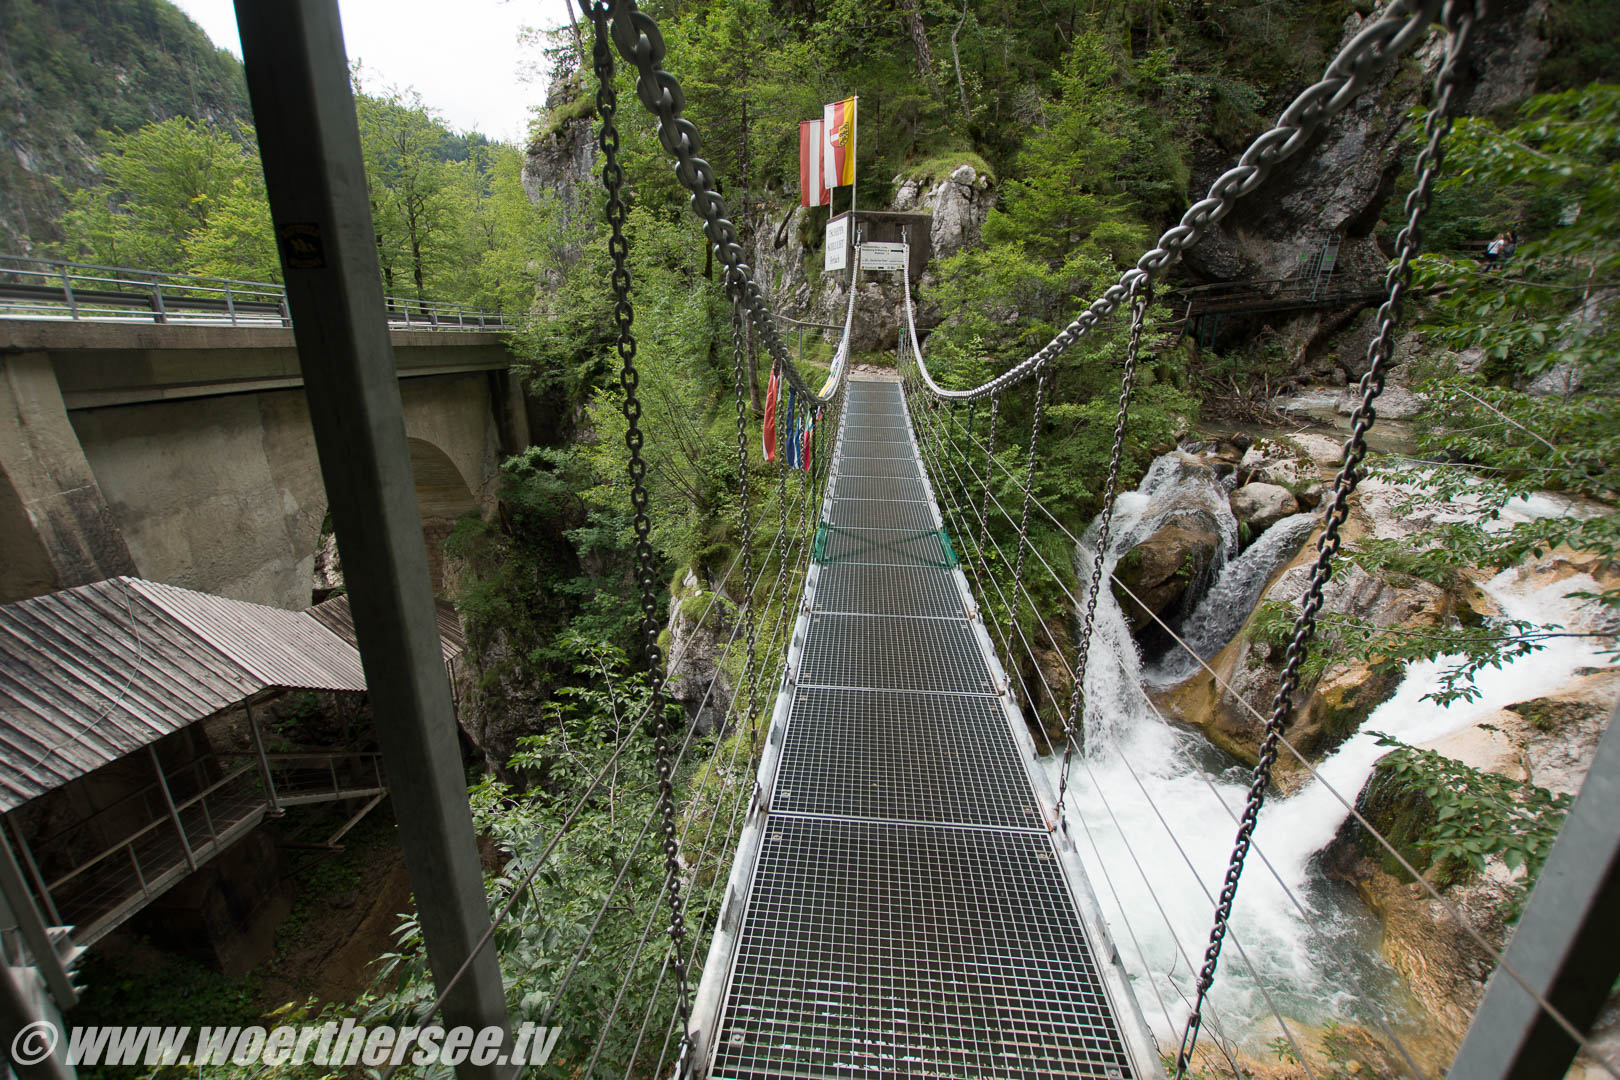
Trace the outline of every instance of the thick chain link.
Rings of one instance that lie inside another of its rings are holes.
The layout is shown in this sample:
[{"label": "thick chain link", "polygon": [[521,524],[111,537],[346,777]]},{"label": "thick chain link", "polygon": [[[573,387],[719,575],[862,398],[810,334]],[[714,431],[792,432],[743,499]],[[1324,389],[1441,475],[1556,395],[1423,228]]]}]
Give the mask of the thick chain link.
[{"label": "thick chain link", "polygon": [[806,384],[778,333],[768,305],[749,265],[745,262],[737,228],[729,218],[711,165],[699,155],[701,142],[697,127],[683,116],[685,94],[676,78],[661,67],[667,49],[655,19],[638,9],[635,0],[609,0],[613,42],[622,56],[638,70],[636,93],[643,104],[659,121],[658,140],[677,161],[675,172],[679,181],[692,193],[690,207],[698,217],[718,259],[726,271],[737,274],[742,281],[743,303],[759,337],[792,386],[809,400],[831,401],[841,390],[848,356],[849,326],[853,316],[855,291],[852,283],[844,336],[833,363],[832,382],[823,398]]},{"label": "thick chain link", "polygon": [[1422,220],[1430,203],[1435,178],[1443,159],[1443,144],[1452,124],[1449,112],[1461,57],[1467,48],[1476,19],[1484,15],[1485,3],[1448,0],[1441,20],[1451,31],[1443,63],[1435,81],[1435,100],[1425,119],[1426,143],[1414,162],[1419,179],[1405,201],[1406,224],[1396,239],[1397,255],[1385,278],[1386,299],[1378,311],[1379,332],[1368,348],[1368,369],[1359,383],[1360,399],[1352,418],[1352,430],[1327,510],[1310,581],[1297,616],[1221,892],[1203,966],[1197,981],[1197,995],[1177,1059],[1177,1076],[1185,1074],[1201,1027],[1202,1010],[1215,975],[1242,870],[1276,759],[1281,734],[1292,712],[1299,676],[1341,540],[1340,530],[1349,513],[1348,501],[1360,478],[1359,469],[1368,449],[1364,438],[1376,419],[1375,400],[1382,391],[1403,301],[1411,283],[1411,264],[1419,249]]},{"label": "thick chain link", "polygon": [[1037,375],[1032,424],[1025,481],[1024,496],[1018,531],[1018,542],[1013,582],[1017,583],[1024,580],[1025,559],[1029,542],[1028,534],[1038,456],[1039,437],[1043,424],[1046,393],[1050,372],[1044,366]]},{"label": "thick chain link", "polygon": [[939,398],[971,399],[996,394],[1028,379],[1126,303],[1139,282],[1148,283],[1158,278],[1234,208],[1235,201],[1254,191],[1279,164],[1303,148],[1327,121],[1345,109],[1380,71],[1421,40],[1441,9],[1443,0],[1394,0],[1379,19],[1366,26],[1333,58],[1321,79],[1298,95],[1279,117],[1275,126],[1254,139],[1236,165],[1214,181],[1205,198],[1188,208],[1179,223],[1163,233],[1158,242],[1068,326],[1034,354],[996,378],[969,390],[947,390],[934,382],[919,354],[920,376],[930,393]]},{"label": "thick chain link", "polygon": [[1152,301],[1151,286],[1144,281],[1134,295],[1131,329],[1124,362],[1111,457],[1103,493],[1103,504],[1097,531],[1092,571],[1080,631],[1069,711],[1064,730],[1066,738],[1057,797],[1060,816],[1073,754],[1077,747],[1083,751],[1084,737],[1085,680],[1094,628],[1096,607],[1101,588],[1128,422],[1129,409],[1146,313]]},{"label": "thick chain link", "polygon": [[[731,319],[736,407],[739,513],[742,583],[742,614],[746,649],[744,667],[739,677],[733,700],[735,721],[747,724],[751,759],[758,757],[757,734],[752,718],[752,694],[749,677],[756,666],[757,620],[753,601],[755,584],[752,561],[752,526],[750,497],[748,445],[751,423],[747,392],[747,347],[741,285],[736,275],[728,272],[726,280],[727,294],[731,301]],[[734,708],[740,701],[741,709]]]},{"label": "thick chain link", "polygon": [[626,440],[635,540],[635,568],[641,611],[640,627],[647,656],[658,775],[659,805],[665,862],[665,893],[670,912],[668,930],[672,947],[670,962],[676,977],[678,1019],[685,1039],[691,1006],[685,943],[686,936],[681,865],[674,800],[673,770],[664,663],[658,640],[661,624],[658,600],[660,584],[651,543],[640,403],[637,393],[639,376],[635,363],[637,349],[630,296],[631,279],[627,263],[628,242],[623,231],[627,213],[622,195],[623,171],[617,160],[619,140],[616,124],[617,97],[614,82],[614,62],[607,44],[606,5],[598,2],[592,9],[595,37],[593,56],[598,83],[596,106],[602,124],[598,144],[604,159],[602,175],[607,194],[606,214],[611,230],[609,248],[613,266],[614,319],[617,331],[616,348],[621,360],[620,384],[624,394],[623,411],[627,423]]}]

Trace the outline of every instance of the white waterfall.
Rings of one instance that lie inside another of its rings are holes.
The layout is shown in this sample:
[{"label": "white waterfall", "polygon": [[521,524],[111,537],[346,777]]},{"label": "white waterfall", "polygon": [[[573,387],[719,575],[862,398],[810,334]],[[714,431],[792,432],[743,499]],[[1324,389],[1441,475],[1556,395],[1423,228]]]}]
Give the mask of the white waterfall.
[{"label": "white waterfall", "polygon": [[[1248,771],[1210,748],[1200,734],[1159,717],[1146,696],[1142,664],[1118,604],[1105,587],[1099,601],[1086,686],[1086,753],[1071,766],[1069,823],[1148,1021],[1167,1047],[1179,1039],[1210,928],[1213,896],[1219,892],[1248,783]],[[1379,957],[1378,926],[1351,892],[1316,873],[1311,858],[1335,833],[1348,814],[1332,792],[1314,780],[1288,799],[1272,793],[1261,816],[1233,914],[1205,1030],[1261,1057],[1279,1031],[1265,994],[1294,1028],[1336,1020],[1412,1033],[1416,1020],[1404,1012],[1397,977]],[[1395,696],[1375,711],[1362,730],[1388,732],[1412,743],[1434,739],[1508,705],[1552,692],[1580,667],[1603,662],[1593,640],[1570,637],[1479,677],[1480,699],[1444,708],[1420,699],[1435,686],[1445,662],[1413,664]],[[1239,558],[1224,566],[1211,592],[1182,628],[1197,649],[1216,651],[1238,630],[1273,571],[1311,524],[1296,518],[1279,523]],[[1137,491],[1120,496],[1106,568],[1173,514],[1197,505],[1229,516],[1223,495],[1181,455],[1161,457]],[[1573,602],[1562,597],[1582,584],[1569,580],[1534,591],[1509,570],[1484,586],[1508,615],[1542,625],[1567,623]],[[1352,803],[1382,752],[1371,735],[1356,735],[1318,766],[1337,793]],[[1079,556],[1082,579],[1089,579],[1091,557],[1083,544]],[[1262,713],[1270,702],[1251,702]],[[1227,550],[1235,548],[1235,522]]]}]

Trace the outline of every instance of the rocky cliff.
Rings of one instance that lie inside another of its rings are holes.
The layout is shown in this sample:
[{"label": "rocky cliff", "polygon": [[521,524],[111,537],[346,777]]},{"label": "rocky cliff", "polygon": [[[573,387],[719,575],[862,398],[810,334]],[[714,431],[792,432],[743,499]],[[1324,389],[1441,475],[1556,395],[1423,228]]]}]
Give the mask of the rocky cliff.
[{"label": "rocky cliff", "polygon": [[67,193],[94,182],[102,131],[125,133],[152,122],[183,115],[239,132],[251,125],[242,67],[233,55],[213,46],[202,30],[168,0],[93,0],[67,4],[33,0],[13,0],[4,6],[0,45],[0,249],[26,254],[59,237],[55,224],[66,207]]}]

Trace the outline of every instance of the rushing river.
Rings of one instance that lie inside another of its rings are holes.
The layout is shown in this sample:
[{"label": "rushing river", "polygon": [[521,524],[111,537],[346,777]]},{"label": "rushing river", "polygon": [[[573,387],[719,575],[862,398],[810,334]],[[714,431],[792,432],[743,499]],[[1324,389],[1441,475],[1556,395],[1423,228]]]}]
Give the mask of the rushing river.
[{"label": "rushing river", "polygon": [[[1316,873],[1311,857],[1330,841],[1348,815],[1334,791],[1352,803],[1383,751],[1368,732],[1381,730],[1413,744],[1440,738],[1506,706],[1557,691],[1579,668],[1605,663],[1593,639],[1551,639],[1542,650],[1477,677],[1478,699],[1445,707],[1421,699],[1436,686],[1444,662],[1412,664],[1394,697],[1374,711],[1362,730],[1317,766],[1325,783],[1312,780],[1290,797],[1269,796],[1239,891],[1205,1030],[1252,1054],[1266,1056],[1266,1044],[1279,1035],[1278,1012],[1298,1035],[1334,1020],[1411,1036],[1420,1026],[1393,971],[1379,957],[1377,923],[1349,889]],[[1195,661],[1172,654],[1145,671],[1118,605],[1106,588],[1101,595],[1087,686],[1087,754],[1071,766],[1070,826],[1145,1015],[1166,1049],[1175,1045],[1185,1020],[1248,782],[1248,771],[1208,746],[1199,733],[1158,716],[1145,691],[1172,686],[1197,670]],[[1304,517],[1283,520],[1241,555],[1224,562],[1237,536],[1223,492],[1178,454],[1158,460],[1137,491],[1120,496],[1107,567],[1172,515],[1198,508],[1214,513],[1223,533],[1220,568],[1182,629],[1202,657],[1212,656],[1237,632],[1271,576],[1294,555],[1311,526]],[[1534,591],[1509,570],[1483,586],[1507,616],[1541,625],[1566,624],[1575,607],[1563,594],[1590,584],[1577,577]],[[1081,550],[1082,578],[1089,577],[1090,555]]]}]

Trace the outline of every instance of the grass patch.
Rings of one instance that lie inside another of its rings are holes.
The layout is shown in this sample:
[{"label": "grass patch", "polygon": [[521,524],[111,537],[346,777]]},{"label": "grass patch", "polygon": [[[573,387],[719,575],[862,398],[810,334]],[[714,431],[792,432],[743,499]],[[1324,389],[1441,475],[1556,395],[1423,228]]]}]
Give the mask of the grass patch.
[{"label": "grass patch", "polygon": [[963,164],[971,165],[981,177],[987,177],[993,184],[996,179],[995,171],[982,156],[970,150],[958,149],[932,155],[902,167],[900,175],[904,178],[915,179],[923,188],[930,188],[948,177]]}]

